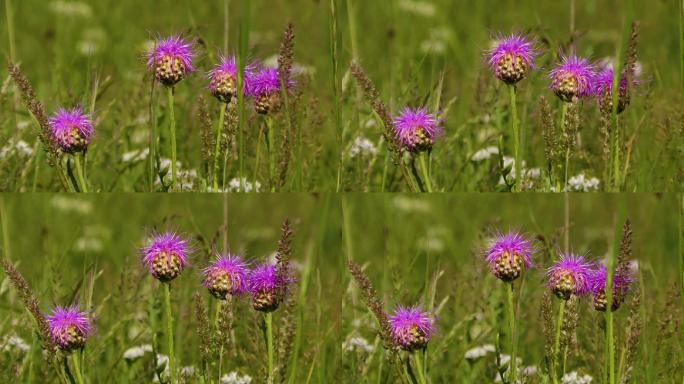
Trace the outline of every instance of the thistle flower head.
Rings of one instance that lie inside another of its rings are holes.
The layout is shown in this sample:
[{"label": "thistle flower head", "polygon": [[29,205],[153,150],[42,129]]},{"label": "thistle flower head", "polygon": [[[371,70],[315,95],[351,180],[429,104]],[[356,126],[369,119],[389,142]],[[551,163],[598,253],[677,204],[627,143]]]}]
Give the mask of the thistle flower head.
[{"label": "thistle flower head", "polygon": [[[233,97],[237,96],[238,76],[238,66],[235,56],[222,56],[219,64],[208,73],[209,83],[208,88],[214,97],[216,97],[220,102],[229,103]],[[243,78],[243,82],[247,82],[251,75],[252,66],[248,64],[245,68],[245,74]],[[248,87],[243,86],[243,90]]]},{"label": "thistle flower head", "polygon": [[496,46],[487,52],[489,66],[494,71],[497,78],[507,84],[515,84],[521,80],[526,76],[530,69],[534,68],[534,60],[537,53],[532,42],[523,36],[518,34],[514,34],[504,37],[499,37]]},{"label": "thistle flower head", "polygon": [[94,132],[93,123],[89,115],[84,113],[81,107],[77,107],[70,109],[59,108],[48,120],[52,135],[54,140],[64,152],[71,153],[85,150],[90,143]]},{"label": "thistle flower head", "polygon": [[[280,106],[280,90],[281,82],[279,73],[277,68],[267,67],[256,69],[248,78],[246,90],[249,96],[253,98],[256,111],[260,114],[268,114],[272,112],[276,112]],[[285,86],[287,89],[291,88],[294,84],[292,80],[288,80]]]},{"label": "thistle flower head", "polygon": [[510,282],[520,277],[523,270],[532,267],[532,255],[534,252],[534,248],[530,241],[519,233],[514,232],[510,232],[505,234],[501,233],[491,240],[490,245],[486,252],[486,260],[489,264],[492,272],[496,277],[506,282]]},{"label": "thistle flower head", "polygon": [[155,78],[165,86],[172,86],[184,79],[187,74],[194,71],[192,61],[195,55],[193,51],[193,43],[185,40],[179,35],[175,35],[170,37],[157,40],[154,48],[147,53],[147,64],[150,69],[154,70]]},{"label": "thistle flower head", "polygon": [[569,102],[573,102],[580,98],[586,97],[592,94],[594,77],[595,77],[594,68],[587,59],[574,56],[563,57],[561,63],[548,74],[551,81],[550,88],[562,101]]},{"label": "thistle flower head", "polygon": [[204,279],[203,284],[213,296],[219,299],[225,300],[228,295],[239,295],[247,291],[247,282],[248,270],[247,265],[241,257],[235,255],[227,254],[219,257],[203,271]]},{"label": "thistle flower head", "polygon": [[53,309],[52,314],[46,317],[49,327],[50,334],[55,344],[63,351],[70,352],[84,347],[88,337],[90,336],[93,330],[92,325],[92,320],[86,312],[81,312],[77,306],[72,306],[66,307],[58,306]]},{"label": "thistle flower head", "polygon": [[168,232],[160,234],[155,234],[149,241],[147,246],[142,249],[142,261],[148,268],[153,277],[163,282],[168,282],[179,276],[187,265],[187,259],[189,251],[189,247],[188,242],[173,232]]},{"label": "thistle flower head", "polygon": [[248,282],[248,288],[251,295],[253,308],[258,311],[265,312],[271,312],[276,310],[285,297],[290,284],[293,280],[288,276],[278,276],[276,265],[263,264],[258,266],[249,273]]},{"label": "thistle flower head", "polygon": [[[614,71],[612,67],[608,66],[596,74],[593,86],[593,93],[599,98],[606,98],[607,102],[606,107],[612,110],[612,96],[614,77]],[[622,74],[619,79],[618,92],[618,107],[617,112],[620,113],[624,111],[629,104],[630,100],[628,79]],[[636,85],[636,80],[632,79],[631,85]]]},{"label": "thistle flower head", "polygon": [[[611,312],[617,310],[624,301],[629,291],[630,285],[634,282],[634,278],[628,268],[617,268],[613,276],[613,286]],[[607,299],[605,290],[607,282],[607,268],[602,265],[592,273],[590,279],[590,290],[592,294],[594,307],[597,311],[606,311],[607,307]]]},{"label": "thistle flower head", "polygon": [[548,277],[547,287],[561,299],[568,300],[571,295],[581,296],[589,292],[590,286],[590,278],[593,265],[582,256],[571,254],[562,254],[560,260],[547,270],[547,279]]},{"label": "thistle flower head", "polygon": [[427,345],[435,331],[434,324],[434,320],[430,314],[423,311],[419,306],[409,307],[398,306],[389,318],[391,336],[395,345],[404,350],[410,352],[426,348]]},{"label": "thistle flower head", "polygon": [[407,151],[414,152],[419,152],[426,151],[431,149],[436,139],[441,134],[442,129],[437,118],[432,114],[428,113],[425,108],[412,109],[407,107],[394,119],[394,131],[396,137],[399,142]]}]

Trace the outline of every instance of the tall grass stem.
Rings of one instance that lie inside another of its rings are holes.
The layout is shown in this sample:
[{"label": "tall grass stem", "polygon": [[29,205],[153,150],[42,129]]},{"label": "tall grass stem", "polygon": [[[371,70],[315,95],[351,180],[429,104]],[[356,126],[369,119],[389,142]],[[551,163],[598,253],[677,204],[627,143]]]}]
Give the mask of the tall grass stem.
[{"label": "tall grass stem", "polygon": [[220,151],[221,135],[224,123],[225,116],[225,112],[227,107],[227,103],[221,103],[219,115],[219,120],[217,125],[216,134],[216,139],[214,153],[214,159],[212,176],[213,188],[213,192],[218,192],[219,185],[218,180],[219,163]]},{"label": "tall grass stem", "polygon": [[170,189],[173,189],[175,187],[177,171],[176,166],[176,125],[174,109],[174,87],[167,87],[168,104],[169,114],[169,126],[170,140],[171,162],[171,182]]},{"label": "tall grass stem", "polygon": [[172,312],[171,305],[171,285],[167,283],[163,284],[164,298],[164,307],[166,323],[167,348],[168,348],[170,383],[173,384],[177,381],[175,379],[176,373],[175,356]]}]

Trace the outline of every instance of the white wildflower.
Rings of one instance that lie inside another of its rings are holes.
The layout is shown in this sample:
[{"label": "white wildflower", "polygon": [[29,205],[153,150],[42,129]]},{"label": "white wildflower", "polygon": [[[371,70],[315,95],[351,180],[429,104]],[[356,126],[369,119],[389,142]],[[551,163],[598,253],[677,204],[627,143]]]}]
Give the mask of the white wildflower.
[{"label": "white wildflower", "polygon": [[17,350],[20,352],[25,353],[30,350],[30,346],[21,338],[15,335],[10,336],[6,336],[0,343],[0,351],[8,351]]},{"label": "white wildflower", "polygon": [[594,177],[588,179],[583,173],[573,176],[568,180],[568,184],[565,191],[584,192],[597,191],[600,184],[600,180]]},{"label": "white wildflower", "polygon": [[350,336],[342,345],[343,350],[346,352],[372,353],[374,351],[374,347],[364,338],[359,336]]},{"label": "white wildflower", "polygon": [[476,360],[485,356],[490,353],[495,353],[495,346],[491,344],[486,344],[484,345],[478,346],[469,350],[465,352],[464,357],[469,360]]},{"label": "white wildflower", "polygon": [[123,357],[126,360],[133,361],[143,357],[146,353],[154,351],[152,345],[148,344],[144,344],[142,345],[133,347],[128,349],[124,352]]},{"label": "white wildflower", "polygon": [[490,147],[483,148],[477,151],[471,156],[471,160],[475,162],[479,162],[491,158],[491,156],[500,154],[499,153],[499,151],[498,147],[494,146],[488,146]]},{"label": "white wildflower", "polygon": [[564,384],[588,384],[592,382],[594,378],[589,375],[580,375],[576,370],[571,372],[567,373],[562,377],[561,382]]},{"label": "white wildflower", "polygon": [[90,201],[69,197],[65,195],[61,194],[56,194],[51,200],[51,206],[57,210],[66,213],[77,213],[82,215],[86,215],[92,212],[93,206]]},{"label": "white wildflower", "polygon": [[146,148],[142,149],[138,149],[126,152],[122,154],[122,162],[127,163],[144,160],[148,157],[149,153],[149,148]]},{"label": "white wildflower", "polygon": [[223,375],[220,380],[220,384],[249,384],[252,382],[252,378],[248,375],[239,375],[239,372],[233,371],[228,374]]},{"label": "white wildflower", "polygon": [[393,199],[394,205],[397,209],[406,213],[428,213],[431,209],[429,202],[424,199],[420,199],[406,196],[398,196]]},{"label": "white wildflower", "polygon": [[354,158],[359,155],[364,156],[374,156],[378,154],[378,150],[372,141],[363,136],[356,137],[349,150],[347,155],[351,158]]},{"label": "white wildflower", "polygon": [[[228,186],[228,191],[233,192],[242,192],[249,193],[254,191],[259,193],[261,189],[261,185],[257,180],[253,183],[249,181],[245,178],[242,178],[242,184],[240,178],[234,178],[229,181]],[[241,188],[244,187],[244,190]]]}]

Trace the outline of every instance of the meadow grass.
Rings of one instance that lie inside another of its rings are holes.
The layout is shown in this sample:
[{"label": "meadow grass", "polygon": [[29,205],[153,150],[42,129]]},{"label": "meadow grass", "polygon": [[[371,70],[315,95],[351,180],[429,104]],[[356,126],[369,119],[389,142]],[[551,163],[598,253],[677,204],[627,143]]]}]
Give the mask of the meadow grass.
[{"label": "meadow grass", "polygon": [[[313,2],[302,0],[262,2],[241,0],[206,3],[191,0],[157,4],[122,1],[115,8],[102,1],[6,1],[0,51],[20,65],[49,114],[59,106],[83,105],[94,114],[97,132],[83,168],[90,191],[164,191],[158,174],[171,171],[170,132],[165,129],[173,120],[160,86],[149,88],[153,82],[141,58],[154,36],[181,33],[196,40],[198,72],[179,83],[174,99],[177,130],[178,190],[213,191],[212,172],[204,172],[202,121],[197,116],[199,95],[207,95],[205,73],[216,63],[219,52],[236,53],[241,66],[251,59],[274,64],[286,25],[291,20],[296,35],[294,76],[296,86],[281,111],[273,115],[268,160],[257,163],[261,120],[255,116],[250,99],[239,98],[237,105],[229,105],[221,135],[220,190],[236,190],[258,181],[263,191],[406,191],[410,188],[387,150],[380,122],[349,75],[348,64],[357,59],[375,85],[392,116],[405,106],[424,106],[442,118],[445,133],[437,142],[421,173],[428,173],[433,191],[509,191],[516,182],[524,190],[564,190],[564,181],[550,186],[545,181],[544,123],[539,111],[539,97],[547,97],[553,121],[558,121],[562,105],[547,88],[546,73],[557,63],[560,54],[574,51],[595,61],[618,55],[617,68],[625,65],[628,54],[631,21],[639,21],[636,55],[640,83],[631,93],[631,103],[624,113],[614,114],[605,125],[594,99],[579,103],[576,144],[558,165],[567,170],[572,187],[582,189],[581,175],[599,180],[598,190],[649,191],[681,191],[682,180],[681,89],[681,3],[632,1],[534,2],[471,2],[396,0],[380,3],[345,1]],[[35,133],[37,128],[3,74],[0,119],[4,148],[0,166],[3,190],[62,191],[58,172],[45,164]],[[535,71],[517,85],[514,103],[519,118],[512,118],[509,93],[485,65],[484,55],[497,33],[522,32],[535,39],[542,52]],[[515,157],[514,138],[519,136],[519,162],[478,151],[500,146],[503,154]],[[220,128],[220,103],[208,103],[212,126]],[[528,179],[512,180],[516,165]],[[282,174],[282,182],[273,183],[272,172]]]}]

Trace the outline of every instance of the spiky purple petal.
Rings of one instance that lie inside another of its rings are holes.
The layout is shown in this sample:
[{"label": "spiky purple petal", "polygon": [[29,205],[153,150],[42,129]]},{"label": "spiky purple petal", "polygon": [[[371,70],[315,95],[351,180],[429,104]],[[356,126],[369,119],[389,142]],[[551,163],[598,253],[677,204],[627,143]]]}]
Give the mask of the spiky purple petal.
[{"label": "spiky purple petal", "polygon": [[530,69],[535,67],[534,61],[537,53],[532,42],[522,35],[517,34],[513,34],[508,36],[500,36],[497,40],[496,46],[487,52],[489,66],[494,71],[497,78],[508,84],[515,84],[524,78]]},{"label": "spiky purple petal", "polygon": [[561,254],[560,260],[547,270],[547,287],[553,291],[557,296],[565,300],[569,299],[571,295],[581,296],[589,292],[590,288],[590,278],[594,264],[582,256],[570,253],[566,254]]},{"label": "spiky purple petal", "polygon": [[398,306],[389,318],[391,337],[394,343],[399,347],[407,351],[412,351],[425,348],[430,340],[435,331],[434,323],[434,319],[429,313],[424,311],[418,306],[408,307]]},{"label": "spiky purple petal", "polygon": [[431,149],[437,137],[442,133],[442,129],[438,120],[433,114],[428,113],[425,108],[421,108],[413,109],[406,106],[394,120],[395,136],[400,143],[407,151],[414,152],[425,151]]},{"label": "spiky purple petal", "polygon": [[586,97],[591,95],[593,91],[593,84],[595,76],[595,72],[594,68],[586,58],[582,58],[574,56],[563,56],[560,64],[549,72],[549,77],[551,81],[550,88],[561,100],[568,102],[572,102],[580,98]]},{"label": "spiky purple petal", "polygon": [[151,274],[156,278],[163,282],[169,281],[177,277],[184,269],[187,265],[188,261],[189,245],[187,241],[172,231],[167,233],[156,234],[148,241],[148,245],[142,249],[142,261],[149,269]]},{"label": "spiky purple petal", "polygon": [[51,336],[56,345],[61,349],[68,352],[84,347],[88,337],[92,334],[93,329],[91,317],[85,312],[80,311],[77,305],[67,307],[59,306],[54,308],[51,315],[46,316]]},{"label": "spiky purple petal", "polygon": [[521,275],[523,268],[531,268],[533,264],[532,257],[534,250],[532,242],[517,232],[509,232],[504,234],[500,233],[490,241],[485,257],[490,266],[492,273],[498,278],[508,282],[516,279]]},{"label": "spiky purple petal", "polygon": [[229,295],[239,295],[245,293],[248,289],[248,277],[249,271],[247,265],[241,257],[230,254],[226,254],[220,256],[203,271],[204,279],[203,284],[216,298],[224,299]]},{"label": "spiky purple petal", "polygon": [[75,107],[71,109],[59,108],[48,120],[50,127],[52,131],[53,139],[60,147],[65,152],[70,153],[85,150],[90,143],[94,132],[93,122],[88,114],[84,113],[81,107]]}]

